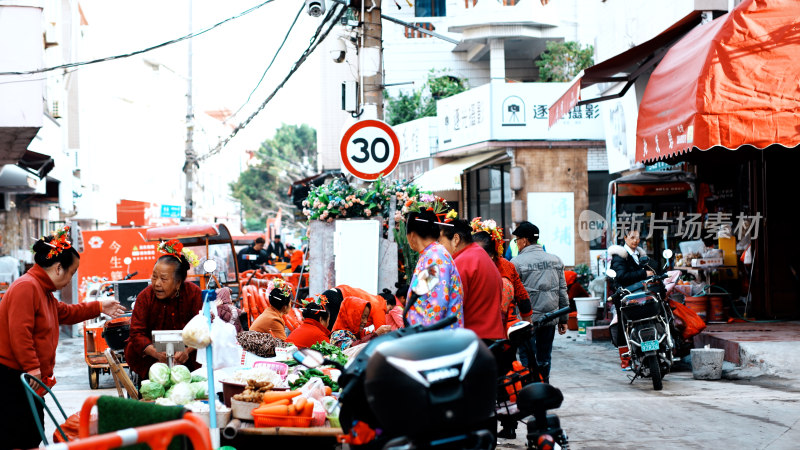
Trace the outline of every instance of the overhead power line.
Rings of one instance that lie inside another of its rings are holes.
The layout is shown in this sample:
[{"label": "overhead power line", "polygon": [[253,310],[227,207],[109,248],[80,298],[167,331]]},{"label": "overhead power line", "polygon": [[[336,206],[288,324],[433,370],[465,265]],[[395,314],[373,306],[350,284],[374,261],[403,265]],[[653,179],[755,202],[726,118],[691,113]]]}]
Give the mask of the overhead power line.
[{"label": "overhead power line", "polygon": [[266,69],[265,69],[258,82],[248,96],[246,101],[231,115],[236,116],[250,101],[252,97],[261,84],[281,51],[293,29],[299,17],[306,7],[304,2],[300,2],[300,8],[297,14],[289,28],[284,38]]},{"label": "overhead power line", "polygon": [[[328,35],[344,14],[346,7],[339,8],[333,7],[328,13],[313,35],[308,46],[301,56],[293,65],[287,76],[283,79],[267,98],[250,116],[233,129],[230,135],[221,141],[211,150],[207,153],[199,157],[197,161],[202,161],[218,153],[243,129],[261,112],[312,53]],[[322,34],[322,31],[326,24],[328,27]],[[332,20],[332,19],[335,14],[337,16]]]},{"label": "overhead power line", "polygon": [[103,62],[126,58],[148,52],[196,37],[216,28],[228,22],[244,16],[274,1],[275,0],[267,0],[238,14],[199,31],[188,34],[178,38],[143,49],[129,53],[101,58],[87,61],[70,63],[39,69],[27,71],[0,72],[0,75],[26,75],[49,72],[56,70],[82,66]]}]

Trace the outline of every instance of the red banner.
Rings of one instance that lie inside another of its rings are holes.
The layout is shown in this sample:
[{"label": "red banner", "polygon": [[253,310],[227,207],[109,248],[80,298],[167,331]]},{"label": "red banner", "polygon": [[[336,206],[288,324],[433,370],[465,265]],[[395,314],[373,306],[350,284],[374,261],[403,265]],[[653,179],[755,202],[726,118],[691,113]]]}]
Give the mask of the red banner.
[{"label": "red banner", "polygon": [[567,90],[554,104],[550,106],[548,113],[549,123],[549,127],[551,127],[577,104],[580,99],[581,83],[582,77],[579,76]]},{"label": "red banner", "polygon": [[[149,279],[158,256],[156,248],[159,242],[148,242],[144,240],[145,228],[128,228],[100,231],[83,231],[84,251],[81,255],[81,259],[78,272],[79,282],[79,299],[84,300],[91,284],[96,283],[105,278],[109,281],[120,280],[129,273],[138,272],[132,279]],[[126,258],[130,258],[130,263],[126,265]]]}]

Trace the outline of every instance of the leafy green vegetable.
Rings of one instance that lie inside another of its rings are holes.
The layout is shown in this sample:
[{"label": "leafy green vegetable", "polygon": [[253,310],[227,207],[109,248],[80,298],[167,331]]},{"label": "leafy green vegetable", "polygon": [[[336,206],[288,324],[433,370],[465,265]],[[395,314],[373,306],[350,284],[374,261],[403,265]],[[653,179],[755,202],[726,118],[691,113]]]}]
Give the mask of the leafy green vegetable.
[{"label": "leafy green vegetable", "polygon": [[318,351],[323,354],[326,358],[330,360],[335,361],[343,365],[347,364],[348,360],[342,351],[336,346],[326,342],[319,342],[311,346],[311,349]]},{"label": "leafy green vegetable", "polygon": [[183,382],[189,383],[192,377],[190,372],[186,366],[180,365],[175,365],[171,370],[170,379],[172,383],[177,384]]},{"label": "leafy green vegetable", "polygon": [[204,399],[208,397],[207,392],[207,388],[208,386],[207,381],[196,382],[190,383],[190,387],[194,394],[194,399]]},{"label": "leafy green vegetable", "polygon": [[190,402],[195,399],[195,395],[193,391],[188,382],[182,382],[175,385],[170,391],[168,398],[172,401],[178,405],[184,405]]},{"label": "leafy green vegetable", "polygon": [[144,380],[139,391],[141,394],[143,399],[146,400],[151,401],[164,396],[165,392],[164,387],[160,383],[149,380]]},{"label": "leafy green vegetable", "polygon": [[170,381],[170,370],[167,364],[161,363],[155,363],[150,367],[148,374],[148,379],[158,383],[165,387]]},{"label": "leafy green vegetable", "polygon": [[197,375],[193,375],[191,378],[191,383],[202,382],[200,381],[204,382],[207,381],[207,378],[202,376]]}]

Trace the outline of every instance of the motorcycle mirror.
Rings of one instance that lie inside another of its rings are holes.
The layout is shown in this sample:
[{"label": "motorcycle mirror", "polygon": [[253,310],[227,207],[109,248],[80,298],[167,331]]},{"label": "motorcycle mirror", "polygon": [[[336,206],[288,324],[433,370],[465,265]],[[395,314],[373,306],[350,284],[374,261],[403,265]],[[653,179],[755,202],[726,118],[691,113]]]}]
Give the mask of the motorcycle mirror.
[{"label": "motorcycle mirror", "polygon": [[297,350],[293,355],[293,358],[298,362],[304,366],[310,368],[315,368],[321,366],[324,362],[324,356],[320,352],[313,350],[309,349]]},{"label": "motorcycle mirror", "polygon": [[210,273],[215,272],[217,268],[217,264],[215,260],[207,259],[203,264],[203,269],[206,273]]},{"label": "motorcycle mirror", "polygon": [[609,268],[609,269],[606,270],[606,274],[608,278],[616,278],[617,274],[615,270]]},{"label": "motorcycle mirror", "polygon": [[125,263],[123,264],[130,265],[132,263],[132,259],[129,257],[125,257],[123,261]]},{"label": "motorcycle mirror", "polygon": [[673,254],[673,251],[670,249],[665,249],[662,253],[663,258],[668,260],[672,258]]}]

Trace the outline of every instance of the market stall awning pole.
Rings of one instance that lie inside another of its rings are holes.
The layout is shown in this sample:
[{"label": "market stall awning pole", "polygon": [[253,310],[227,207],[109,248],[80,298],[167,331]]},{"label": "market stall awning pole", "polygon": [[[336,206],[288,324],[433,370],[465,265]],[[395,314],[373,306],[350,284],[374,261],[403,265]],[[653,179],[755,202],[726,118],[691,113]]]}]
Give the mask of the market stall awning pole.
[{"label": "market stall awning pole", "polygon": [[[214,381],[213,364],[213,357],[212,344],[209,344],[206,348],[206,361],[208,380],[209,414],[209,425],[212,430],[217,428],[215,401],[216,393]],[[209,330],[211,325],[210,302],[216,301],[216,291],[212,289],[203,290],[203,313],[208,320]]]}]

